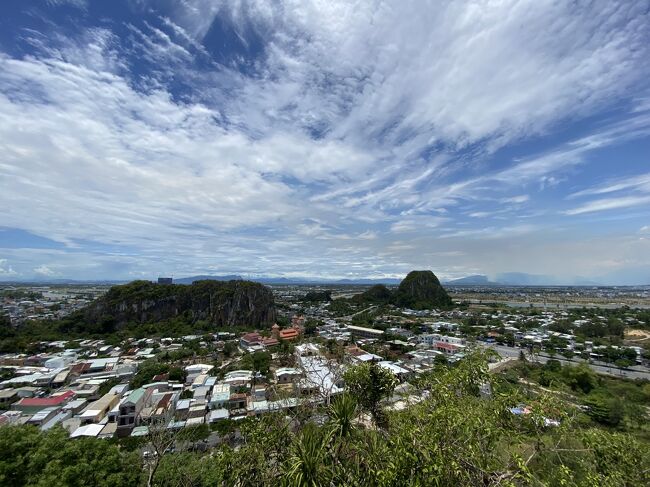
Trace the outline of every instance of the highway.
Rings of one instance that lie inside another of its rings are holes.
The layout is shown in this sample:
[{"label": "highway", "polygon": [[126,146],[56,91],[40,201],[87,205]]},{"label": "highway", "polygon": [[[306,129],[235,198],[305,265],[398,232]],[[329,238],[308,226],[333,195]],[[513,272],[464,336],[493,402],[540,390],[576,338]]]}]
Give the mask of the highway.
[{"label": "highway", "polygon": [[[624,369],[619,369],[618,367],[600,362],[601,363],[588,362],[582,359],[576,358],[568,360],[564,357],[558,355],[551,357],[542,352],[535,357],[535,361],[541,363],[546,363],[549,359],[557,360],[564,365],[576,365],[580,363],[586,363],[597,373],[620,377],[635,379],[643,379],[650,380],[650,371],[647,367],[635,366]],[[478,343],[482,347],[493,349],[503,357],[513,357],[518,358],[521,351],[524,350],[527,359],[532,360],[527,350],[516,347],[511,347],[494,344],[490,344]]]}]

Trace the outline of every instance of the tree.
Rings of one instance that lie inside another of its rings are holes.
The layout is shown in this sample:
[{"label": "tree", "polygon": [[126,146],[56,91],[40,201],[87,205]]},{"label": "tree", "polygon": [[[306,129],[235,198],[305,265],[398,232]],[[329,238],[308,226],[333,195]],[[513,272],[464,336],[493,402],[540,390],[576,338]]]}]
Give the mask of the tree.
[{"label": "tree", "polygon": [[266,351],[261,351],[246,355],[241,359],[242,366],[251,370],[255,371],[259,371],[262,375],[268,374],[271,360],[271,354]]},{"label": "tree", "polygon": [[168,376],[169,380],[178,382],[183,383],[185,382],[187,375],[187,373],[183,368],[179,367],[171,367],[173,368],[169,369]]},{"label": "tree", "polygon": [[572,359],[574,355],[574,353],[573,351],[569,349],[565,349],[562,353],[563,356],[568,360]]},{"label": "tree", "polygon": [[290,342],[286,340],[281,339],[279,343],[278,352],[280,364],[283,366],[292,366],[295,361],[295,357],[294,353],[295,349],[295,345]]},{"label": "tree", "polygon": [[317,320],[311,318],[306,320],[305,326],[305,330],[304,331],[306,336],[312,336],[316,335],[317,328],[319,324]]},{"label": "tree", "polygon": [[626,369],[632,365],[632,362],[629,360],[625,358],[620,358],[615,361],[615,365],[620,368]]},{"label": "tree", "polygon": [[166,421],[159,421],[149,425],[147,437],[147,445],[151,454],[145,459],[145,464],[147,471],[147,486],[151,487],[158,468],[164,456],[174,444],[176,440],[176,432],[166,427]]},{"label": "tree", "polygon": [[434,358],[434,364],[439,365],[446,365],[448,364],[448,360],[445,354],[437,354]]},{"label": "tree", "polygon": [[231,357],[237,352],[238,348],[237,344],[233,341],[229,341],[225,343],[224,347],[223,352],[226,357]]},{"label": "tree", "polygon": [[580,364],[575,367],[564,367],[562,370],[570,387],[574,390],[579,390],[586,394],[587,394],[597,387],[597,378],[595,374],[587,364]]},{"label": "tree", "polygon": [[227,463],[224,461],[210,461],[206,456],[199,453],[187,452],[182,452],[164,456],[157,470],[153,484],[157,487],[166,487],[207,486],[227,485],[224,480],[227,475],[226,469]]},{"label": "tree", "polygon": [[157,359],[153,358],[145,361],[140,365],[136,374],[131,380],[130,384],[132,388],[137,388],[152,381],[153,377],[157,375],[167,373],[170,369],[169,365],[158,361]]},{"label": "tree", "polygon": [[363,363],[350,368],[344,374],[344,379],[347,387],[350,392],[358,401],[360,406],[370,414],[375,424],[380,427],[385,426],[385,419],[381,405],[381,401],[392,394],[397,384],[397,380],[393,374],[388,370],[381,367],[373,362],[368,363]]},{"label": "tree", "polygon": [[0,485],[26,485],[42,487],[63,486],[130,486],[139,484],[141,473],[138,454],[134,452],[124,452],[114,443],[93,438],[82,438],[71,440],[64,429],[57,426],[44,433],[32,426],[9,426],[0,428]]},{"label": "tree", "polygon": [[599,423],[610,426],[617,426],[622,420],[624,415],[622,402],[619,399],[605,396],[601,394],[592,394],[587,397],[585,404],[588,408],[587,413],[590,417]]},{"label": "tree", "polygon": [[32,426],[20,427],[12,427],[6,426],[0,428],[0,485],[26,485],[26,480],[29,473],[30,456],[37,446],[41,438],[38,429]]}]

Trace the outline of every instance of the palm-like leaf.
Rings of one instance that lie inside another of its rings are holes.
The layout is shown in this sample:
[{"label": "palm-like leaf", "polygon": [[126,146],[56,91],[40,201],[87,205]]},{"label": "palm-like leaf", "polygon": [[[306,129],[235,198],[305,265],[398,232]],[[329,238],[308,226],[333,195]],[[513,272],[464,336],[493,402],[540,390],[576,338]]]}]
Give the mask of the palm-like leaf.
[{"label": "palm-like leaf", "polygon": [[327,446],[330,439],[330,435],[324,435],[321,429],[312,424],[308,424],[303,430],[299,438],[294,442],[293,450],[285,476],[288,485],[304,487],[316,487],[328,484],[329,472],[325,464],[327,453]]},{"label": "palm-like leaf", "polygon": [[329,407],[329,412],[330,424],[332,425],[334,435],[340,438],[348,437],[353,431],[355,426],[353,421],[358,416],[358,404],[355,398],[349,394],[343,394],[335,399]]}]

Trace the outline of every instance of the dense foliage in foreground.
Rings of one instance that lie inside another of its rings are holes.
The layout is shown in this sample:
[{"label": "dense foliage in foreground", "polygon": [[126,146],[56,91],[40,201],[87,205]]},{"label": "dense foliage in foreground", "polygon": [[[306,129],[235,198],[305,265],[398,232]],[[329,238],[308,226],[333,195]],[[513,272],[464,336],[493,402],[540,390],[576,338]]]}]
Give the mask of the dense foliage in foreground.
[{"label": "dense foliage in foreground", "polygon": [[[377,393],[371,384],[380,382],[388,392],[393,386],[373,379],[364,370],[356,374],[355,395],[340,396],[324,411],[297,411],[289,416],[273,415],[242,421],[240,436],[230,438],[237,447],[223,446],[206,453],[185,452],[165,454],[151,476],[150,464],[144,463],[137,454],[112,441],[91,439],[69,440],[59,428],[43,434],[31,427],[0,427],[0,485],[145,485],[150,477],[153,485],[168,486],[239,485],[309,485],[396,486],[413,485],[452,486],[503,485],[630,486],[647,485],[650,481],[650,447],[632,436],[595,427],[586,427],[578,420],[580,411],[551,394],[526,400],[531,413],[523,416],[512,415],[510,408],[524,400],[517,390],[492,383],[492,394],[485,394],[494,378],[487,373],[485,361],[480,357],[471,357],[452,368],[443,367],[418,381],[416,395],[405,397],[401,408],[387,408],[379,416],[375,410]],[[324,421],[311,421],[314,412],[326,412]],[[545,418],[561,421],[559,426],[545,426]],[[371,418],[381,417],[379,425]]]}]

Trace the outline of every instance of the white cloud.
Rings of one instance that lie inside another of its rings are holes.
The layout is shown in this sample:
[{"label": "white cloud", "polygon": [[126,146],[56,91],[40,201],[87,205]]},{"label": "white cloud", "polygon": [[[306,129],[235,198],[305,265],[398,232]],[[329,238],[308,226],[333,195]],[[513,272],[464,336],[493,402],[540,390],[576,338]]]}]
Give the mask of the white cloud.
[{"label": "white cloud", "polygon": [[265,54],[262,86],[248,86],[243,102],[257,110],[269,102],[283,111],[270,111],[271,117],[309,125],[311,120],[326,121],[335,135],[350,138],[374,138],[380,134],[390,146],[410,134],[426,134],[423,141],[438,140],[460,146],[490,137],[493,148],[521,136],[543,130],[545,126],[567,116],[573,117],[622,94],[627,86],[641,79],[641,66],[648,67],[647,27],[641,19],[647,14],[639,3],[615,4],[604,1],[588,6],[542,2],[510,2],[448,2],[432,8],[419,1],[403,2],[399,8],[388,2],[369,2],[353,7],[346,1],[282,3],[260,2],[253,4],[226,1],[219,7],[207,2],[195,2],[189,11],[202,13],[194,28],[221,12],[228,11],[235,28],[243,32],[251,28],[262,35],[268,44]]},{"label": "white cloud", "polygon": [[540,229],[534,225],[526,224],[519,224],[521,225],[516,225],[500,227],[491,226],[489,227],[460,230],[454,231],[440,235],[440,238],[452,238],[479,237],[483,239],[503,239],[532,233]]},{"label": "white cloud", "polygon": [[60,5],[67,4],[75,6],[79,8],[83,8],[87,7],[87,0],[46,0],[47,3],[51,5],[56,6]]},{"label": "white cloud", "polygon": [[[222,2],[183,0],[159,24],[130,25],[123,39],[106,29],[86,29],[75,39],[31,33],[28,40],[36,52],[19,60],[0,54],[0,205],[7,209],[0,224],[33,232],[66,244],[65,251],[36,253],[15,249],[11,258],[23,258],[20,271],[103,272],[142,275],[156,266],[180,274],[206,270],[297,273],[402,272],[414,265],[441,265],[445,257],[471,255],[464,250],[438,249],[440,241],[521,238],[540,228],[513,220],[505,227],[463,228],[454,211],[481,217],[495,212],[483,204],[530,205],[530,185],[552,186],[584,165],[592,151],[650,133],[650,115],[638,109],[621,123],[604,123],[597,132],[538,155],[484,167],[482,158],[513,141],[554,130],[559,121],[572,121],[625,101],[649,72],[646,13],[638,3],[581,5],[543,2],[441,2],[435,9],[422,2],[368,2],[352,6],[349,2]],[[244,62],[235,55],[228,67],[209,60],[210,48],[202,43],[218,14],[225,29],[231,23],[244,46],[253,34],[264,47]],[[136,77],[129,74],[129,55],[157,66],[149,75]],[[175,85],[187,84],[192,89],[180,96],[166,85],[173,79]],[[473,273],[480,266],[464,258]],[[235,68],[246,62],[246,74]],[[398,241],[407,232],[409,243]]]},{"label": "white cloud", "polygon": [[529,195],[519,195],[515,196],[506,198],[502,198],[501,201],[503,203],[512,203],[519,204],[527,202],[530,198]]},{"label": "white cloud", "polygon": [[37,267],[32,270],[37,274],[42,275],[40,276],[51,277],[57,275],[57,272],[53,270],[49,267],[45,265],[41,265]]},{"label": "white cloud", "polygon": [[[207,2],[200,0],[180,5],[174,20],[201,38],[217,14],[242,37],[251,32],[262,39],[266,47],[256,60],[259,75],[251,79],[240,79],[235,97],[222,101],[224,113],[254,134],[267,134],[270,127],[304,131],[315,128],[331,139],[343,139],[355,145],[375,148],[376,170],[372,177],[355,178],[311,199],[342,198],[342,205],[364,212],[371,221],[385,218],[376,208],[409,209],[425,212],[455,203],[454,194],[466,195],[474,184],[450,185],[445,177],[463,166],[453,159],[418,160],[418,154],[435,142],[450,152],[473,143],[485,144],[483,150],[492,151],[515,139],[542,132],[551,124],[566,118],[577,118],[628,94],[627,88],[642,80],[649,68],[646,24],[638,20],[648,14],[636,4],[616,5],[605,1],[589,6],[535,2],[441,3],[436,9],[415,0],[396,7],[387,2],[370,2],[351,8],[347,1],[265,2]],[[630,122],[620,127],[575,141],[575,145],[522,163],[493,175],[491,181],[513,186],[533,179],[548,188],[560,179],[552,174],[582,164],[587,153],[623,139],[649,133],[646,116],[639,134]],[[409,193],[408,183],[416,175],[426,175],[417,186],[420,195]],[[426,186],[433,185],[434,203]],[[479,177],[476,184],[488,181]]]},{"label": "white cloud", "polygon": [[650,204],[650,196],[625,196],[617,198],[608,198],[595,200],[575,208],[565,211],[565,214],[570,215],[577,215],[585,213],[596,212],[615,209],[625,208]]},{"label": "white cloud", "polygon": [[650,173],[644,173],[628,178],[619,178],[615,180],[609,181],[603,185],[582,190],[569,195],[569,198],[574,198],[591,195],[598,195],[621,191],[637,191],[645,193],[650,193]]},{"label": "white cloud", "polygon": [[17,276],[18,274],[17,272],[13,270],[12,266],[10,265],[9,264],[7,259],[0,259],[0,276],[4,277],[8,277]]}]

